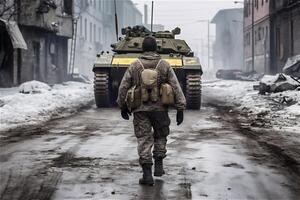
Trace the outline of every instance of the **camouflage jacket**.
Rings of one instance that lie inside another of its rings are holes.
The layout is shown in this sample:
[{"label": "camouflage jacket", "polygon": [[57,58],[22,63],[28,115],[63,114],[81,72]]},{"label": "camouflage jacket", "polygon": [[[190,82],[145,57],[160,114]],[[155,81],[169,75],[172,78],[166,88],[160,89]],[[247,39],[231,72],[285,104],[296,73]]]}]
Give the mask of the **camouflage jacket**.
[{"label": "camouflage jacket", "polygon": [[[172,87],[174,92],[175,102],[175,108],[179,110],[184,110],[186,106],[186,100],[174,71],[170,65],[166,61],[162,60],[157,68],[159,75],[158,84],[165,83],[169,83]],[[127,91],[135,85],[139,85],[141,71],[142,67],[139,61],[134,61],[130,66],[125,73],[119,87],[119,90],[117,102],[120,108],[127,106],[125,102]],[[150,68],[155,68],[161,59],[161,58],[158,54],[151,52],[147,52],[140,56],[140,61],[144,64],[145,69]],[[144,103],[138,108],[134,110],[134,112],[145,111],[164,111],[168,109],[159,101],[157,102],[150,102]]]}]

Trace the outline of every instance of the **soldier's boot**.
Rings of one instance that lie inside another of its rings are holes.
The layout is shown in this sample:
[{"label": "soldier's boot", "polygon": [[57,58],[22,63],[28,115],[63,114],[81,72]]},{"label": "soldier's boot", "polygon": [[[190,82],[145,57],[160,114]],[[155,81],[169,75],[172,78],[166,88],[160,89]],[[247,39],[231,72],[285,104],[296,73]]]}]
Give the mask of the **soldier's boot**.
[{"label": "soldier's boot", "polygon": [[154,172],[154,176],[159,177],[161,177],[164,173],[165,175],[165,171],[163,169],[163,158],[159,157],[157,158],[155,158]]},{"label": "soldier's boot", "polygon": [[143,173],[143,177],[139,180],[139,184],[144,185],[153,186],[154,184],[154,180],[152,176],[152,165],[150,164],[144,164],[143,166],[142,164]]}]

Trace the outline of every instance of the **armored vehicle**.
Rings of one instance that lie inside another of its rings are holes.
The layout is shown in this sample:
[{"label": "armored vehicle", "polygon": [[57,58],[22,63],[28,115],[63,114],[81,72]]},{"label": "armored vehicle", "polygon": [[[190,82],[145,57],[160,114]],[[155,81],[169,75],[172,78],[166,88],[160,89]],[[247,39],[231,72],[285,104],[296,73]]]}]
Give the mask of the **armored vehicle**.
[{"label": "armored vehicle", "polygon": [[180,29],[176,28],[170,32],[170,31],[151,32],[143,26],[135,26],[133,27],[122,28],[122,32],[123,38],[119,38],[118,42],[111,45],[113,54],[105,53],[103,52],[97,55],[96,61],[93,67],[94,77],[94,88],[95,100],[97,107],[106,107],[113,106],[115,103],[117,98],[119,85],[126,70],[142,53],[142,43],[145,36],[151,35],[156,38],[158,47],[157,51],[161,56],[165,60],[171,65],[175,72],[181,85],[187,100],[187,109],[200,109],[201,105],[201,81],[202,69],[198,58],[193,56],[194,55],[190,48],[184,40],[175,39],[175,35],[180,35]]}]

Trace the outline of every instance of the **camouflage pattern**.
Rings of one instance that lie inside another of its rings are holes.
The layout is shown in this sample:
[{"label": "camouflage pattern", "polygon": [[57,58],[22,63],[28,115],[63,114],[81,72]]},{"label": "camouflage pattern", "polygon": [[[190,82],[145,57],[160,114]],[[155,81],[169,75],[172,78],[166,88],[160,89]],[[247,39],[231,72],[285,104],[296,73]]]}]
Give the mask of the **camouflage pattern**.
[{"label": "camouflage pattern", "polygon": [[[138,143],[138,153],[140,158],[139,161],[141,165],[146,164],[153,164],[152,159],[152,155],[151,151],[153,146],[153,158],[160,157],[165,159],[167,150],[166,151],[167,136],[169,135],[169,131],[170,119],[166,111],[156,111],[154,112],[138,112],[134,113],[134,119],[133,119],[135,135],[136,135]],[[154,131],[152,133],[152,126]]]},{"label": "camouflage pattern", "polygon": [[[169,129],[170,121],[167,110],[167,107],[163,106],[160,100],[158,102],[152,102],[142,103],[141,106],[133,110],[134,116],[133,122],[134,124],[134,130],[138,143],[138,152],[140,159],[140,164],[152,164],[152,155],[151,151],[153,147],[153,158],[160,157],[164,158],[166,155],[166,149],[167,137],[169,134]],[[168,83],[171,85],[174,92],[175,104],[175,108],[179,110],[184,110],[186,106],[186,100],[174,71],[167,61],[162,60],[158,66],[157,65],[161,59],[160,55],[153,52],[147,52],[139,57],[145,69],[157,67],[158,75],[159,73],[158,82],[158,86],[164,83]],[[120,85],[117,102],[122,109],[127,105],[125,101],[127,92],[132,86],[140,86],[141,80],[141,72],[143,68],[139,61],[134,61],[127,70]],[[153,127],[154,132],[151,131]]]},{"label": "camouflage pattern", "polygon": [[[184,110],[186,106],[186,100],[174,71],[170,65],[166,61],[162,60],[157,68],[159,75],[158,85],[161,85],[163,83],[169,83],[172,87],[174,92],[175,102],[175,108],[179,110]],[[134,61],[131,65],[127,70],[120,84],[117,102],[121,108],[126,106],[125,100],[127,92],[133,85],[139,86],[141,82],[140,77],[141,70],[143,70],[143,68],[139,62],[139,61]],[[150,68],[155,68],[161,59],[160,55],[152,52],[147,52],[140,56],[139,60],[144,64],[145,69]],[[148,111],[166,111],[168,108],[164,107],[160,101],[154,103],[152,102],[143,103],[140,107],[134,110],[133,112]]]}]

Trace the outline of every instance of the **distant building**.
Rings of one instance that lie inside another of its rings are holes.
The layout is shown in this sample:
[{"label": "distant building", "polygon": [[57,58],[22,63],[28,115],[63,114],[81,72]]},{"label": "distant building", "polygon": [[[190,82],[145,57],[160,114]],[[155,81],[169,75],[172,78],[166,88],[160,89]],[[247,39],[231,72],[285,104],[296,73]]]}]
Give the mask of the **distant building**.
[{"label": "distant building", "polygon": [[[0,71],[4,71],[4,73],[1,72],[1,76],[0,86],[10,86],[19,84],[26,81],[37,80],[52,84],[61,82],[67,79],[68,45],[68,40],[72,35],[72,6],[73,0],[58,0],[54,1],[42,0],[23,0],[21,1],[10,1],[15,3],[17,14],[9,19],[10,20],[17,21],[22,34],[19,34],[17,40],[25,39],[27,46],[27,50],[23,49],[17,49],[10,45],[0,49],[0,54],[4,55],[1,59],[1,66]],[[9,27],[4,25],[7,19],[3,19],[1,34],[7,37],[8,33],[12,39],[13,37],[9,30],[3,31],[3,27]]]},{"label": "distant building", "polygon": [[[75,59],[75,72],[78,72],[83,75],[92,76],[92,67],[96,57],[96,54],[102,51],[110,51],[111,49],[110,45],[116,42],[117,39],[115,25],[115,8],[113,0],[76,0],[74,6],[75,14],[78,18],[77,35],[77,41]],[[134,5],[131,0],[117,0],[116,2],[118,19],[118,28],[119,38],[121,35],[121,28],[138,24],[142,24],[142,15]]]},{"label": "distant building", "polygon": [[215,42],[213,46],[213,55],[214,65],[216,69],[243,69],[243,9],[225,9],[219,11],[214,17],[211,22],[216,25],[216,38]]},{"label": "distant building", "polygon": [[245,24],[244,29],[244,34],[245,40],[244,45],[245,59],[244,57],[245,69],[247,71],[252,71],[252,13],[254,13],[254,56],[254,70],[262,73],[273,74],[280,72],[285,64],[287,59],[296,55],[300,55],[300,0],[295,0],[246,0],[244,7]]}]

